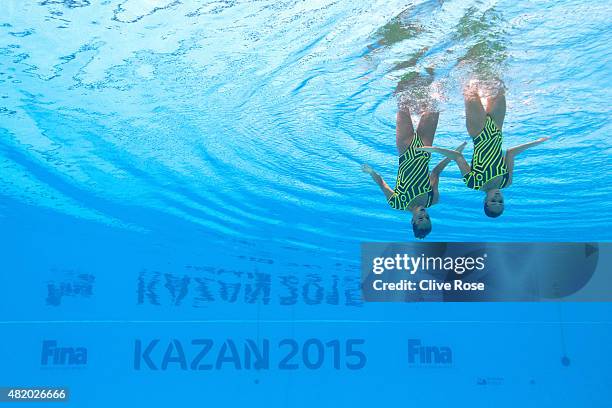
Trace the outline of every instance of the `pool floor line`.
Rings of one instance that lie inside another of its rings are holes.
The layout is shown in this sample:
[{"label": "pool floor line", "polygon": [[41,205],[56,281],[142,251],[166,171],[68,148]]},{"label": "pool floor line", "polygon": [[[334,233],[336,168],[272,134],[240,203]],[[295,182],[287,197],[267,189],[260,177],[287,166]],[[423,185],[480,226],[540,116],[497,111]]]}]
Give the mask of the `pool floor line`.
[{"label": "pool floor line", "polygon": [[371,324],[400,324],[404,323],[423,324],[528,324],[541,324],[556,325],[560,324],[589,325],[611,325],[612,321],[505,321],[497,320],[493,321],[489,320],[360,320],[308,319],[286,320],[258,320],[254,319],[248,320],[216,319],[218,320],[21,320],[14,320],[0,321],[0,325],[39,324],[262,324],[318,324],[322,323],[327,324],[358,324],[362,323]]}]

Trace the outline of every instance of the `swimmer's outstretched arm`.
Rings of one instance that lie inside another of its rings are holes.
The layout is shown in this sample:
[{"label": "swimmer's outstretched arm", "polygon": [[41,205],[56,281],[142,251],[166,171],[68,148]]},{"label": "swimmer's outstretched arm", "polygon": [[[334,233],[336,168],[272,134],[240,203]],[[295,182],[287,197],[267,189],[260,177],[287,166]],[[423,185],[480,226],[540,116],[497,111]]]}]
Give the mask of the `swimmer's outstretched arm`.
[{"label": "swimmer's outstretched arm", "polygon": [[[430,177],[430,181],[434,194],[433,203],[437,203],[439,200],[439,190],[438,192],[439,177],[441,173],[448,164],[453,160],[447,157],[440,162],[440,163],[435,166],[431,172]],[[454,150],[457,152],[462,152],[468,142],[464,142]]]},{"label": "swimmer's outstretched arm", "polygon": [[520,145],[510,148],[506,152],[505,159],[509,174],[509,179],[507,185],[508,187],[512,182],[514,166],[514,160],[517,155],[531,147],[538,145],[549,139],[548,137],[544,137],[534,141]]},{"label": "swimmer's outstretched arm", "polygon": [[389,199],[394,193],[394,192],[383,179],[382,176],[375,171],[367,164],[363,164],[361,168],[363,172],[368,173],[381,189],[387,199]]},{"label": "swimmer's outstretched arm", "polygon": [[457,164],[461,172],[462,176],[470,172],[471,168],[465,159],[461,152],[465,146],[465,142],[455,150],[437,147],[427,146],[422,147],[415,150],[434,152],[439,153],[443,155],[450,160],[454,160]]},{"label": "swimmer's outstretched arm", "polygon": [[531,147],[538,145],[549,139],[548,137],[544,137],[534,141],[513,147],[508,149],[506,153],[506,157],[512,156],[513,157],[526,150]]}]

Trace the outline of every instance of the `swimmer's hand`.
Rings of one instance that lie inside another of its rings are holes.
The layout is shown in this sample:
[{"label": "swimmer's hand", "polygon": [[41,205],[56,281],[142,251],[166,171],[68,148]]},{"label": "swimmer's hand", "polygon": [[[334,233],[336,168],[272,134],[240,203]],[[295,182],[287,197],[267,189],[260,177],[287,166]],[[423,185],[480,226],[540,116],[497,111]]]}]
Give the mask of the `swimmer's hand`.
[{"label": "swimmer's hand", "polygon": [[[434,167],[434,168],[430,174],[430,182],[434,190],[434,203],[438,201],[439,195],[437,187],[439,182],[439,177],[442,172],[446,167],[452,160],[451,158],[447,157]],[[455,148],[454,152],[458,153],[461,157],[461,153],[467,144],[467,141]],[[427,150],[427,146],[416,150],[423,150],[423,149]],[[458,159],[453,160],[460,160],[460,158],[456,158]],[[437,148],[432,148],[433,149],[439,149]]]},{"label": "swimmer's hand", "polygon": [[[430,146],[426,146],[415,149],[421,151],[425,151],[439,153],[446,157],[445,161],[446,160],[454,160],[457,164],[459,168],[462,175],[463,176],[471,171],[470,166],[465,159],[462,154],[462,152],[468,142],[464,142],[455,149],[454,150],[443,148]],[[444,164],[444,160],[443,162],[440,164]]]},{"label": "swimmer's hand", "polygon": [[461,156],[461,151],[463,149],[460,145],[457,149],[461,148],[461,150],[456,150],[449,149],[438,147],[429,146],[426,146],[415,149],[418,151],[422,151],[434,153],[438,153],[450,159],[455,160]]},{"label": "swimmer's hand", "polygon": [[460,152],[462,152],[466,146],[467,144],[467,142],[463,142],[463,143],[459,145],[459,146],[455,148],[455,151]]},{"label": "swimmer's hand", "polygon": [[374,173],[374,170],[367,164],[362,164],[361,169],[364,173],[370,174]]},{"label": "swimmer's hand", "polygon": [[367,164],[362,164],[361,169],[364,173],[368,173],[376,183],[382,191],[387,199],[388,199],[393,195],[393,191],[384,180],[380,174],[375,171]]}]

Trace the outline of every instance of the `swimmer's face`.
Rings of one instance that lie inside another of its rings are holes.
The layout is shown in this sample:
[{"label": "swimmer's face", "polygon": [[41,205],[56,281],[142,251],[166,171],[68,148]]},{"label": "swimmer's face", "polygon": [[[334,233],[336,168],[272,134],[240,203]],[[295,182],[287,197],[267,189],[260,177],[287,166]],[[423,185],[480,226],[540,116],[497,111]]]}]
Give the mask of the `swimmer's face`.
[{"label": "swimmer's face", "polygon": [[413,214],[411,222],[412,224],[414,235],[416,238],[421,239],[425,238],[431,231],[432,227],[431,221],[429,215],[424,207],[417,207]]},{"label": "swimmer's face", "polygon": [[504,197],[499,189],[488,190],[485,197],[484,204],[484,211],[487,216],[494,218],[499,216],[503,213],[504,209]]}]

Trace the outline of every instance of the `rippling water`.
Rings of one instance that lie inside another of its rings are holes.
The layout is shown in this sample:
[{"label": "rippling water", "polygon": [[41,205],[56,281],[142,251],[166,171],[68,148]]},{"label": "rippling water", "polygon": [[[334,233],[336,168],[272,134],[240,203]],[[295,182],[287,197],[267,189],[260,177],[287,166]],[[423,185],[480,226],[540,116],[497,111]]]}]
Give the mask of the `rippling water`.
[{"label": "rippling water", "polygon": [[0,213],[6,222],[28,226],[30,233],[47,228],[33,214],[46,213],[45,223],[56,222],[66,228],[81,220],[135,234],[142,240],[177,240],[195,248],[226,248],[248,254],[324,251],[326,259],[355,259],[359,241],[399,241],[413,239],[408,215],[391,210],[370,178],[358,170],[361,163],[368,162],[393,183],[397,166],[394,136],[397,97],[416,98],[409,79],[434,73],[442,101],[436,144],[451,147],[467,139],[460,88],[470,67],[484,77],[495,74],[506,80],[508,100],[504,142],[507,147],[548,135],[552,140],[523,154],[517,161],[514,185],[506,192],[507,208],[503,217],[493,220],[483,216],[480,194],[465,189],[453,164],[441,178],[441,203],[431,210],[434,227],[430,240],[526,240],[567,241],[610,240],[612,185],[607,181],[611,168],[610,115],[611,10],[605,2],[564,1],[532,2],[489,1],[359,2],[315,1],[193,2],[174,0],[136,0],[95,2],[74,0],[10,2],[0,21]]},{"label": "rippling water", "polygon": [[[513,185],[506,192],[506,212],[498,219],[483,216],[481,194],[466,189],[454,164],[441,175],[441,203],[430,210],[433,226],[429,241],[610,241],[612,237],[610,106],[612,12],[609,2],[563,1],[456,1],[102,0],[3,0],[0,21],[0,335],[0,385],[68,384],[74,391],[73,406],[109,406],[120,396],[125,406],[190,406],[197,400],[217,406],[250,406],[261,400],[271,406],[457,405],[482,406],[604,406],[610,399],[610,303],[362,303],[359,288],[359,242],[413,240],[409,214],[392,210],[360,165],[367,161],[393,185],[396,173],[395,116],[399,99],[416,108],[433,95],[442,111],[435,144],[452,147],[469,138],[465,130],[461,84],[475,75],[485,80],[498,75],[507,85],[508,110],[504,130],[506,148],[547,135],[551,140],[519,156]],[[134,364],[134,339],[162,339],[156,357],[175,338],[188,347],[204,335],[221,344],[226,338],[323,339],[367,338],[369,366],[364,371],[269,371],[223,369],[215,371],[136,371]],[[403,355],[408,339],[422,338],[424,346],[452,346],[456,364],[452,369],[406,368]],[[40,366],[41,344],[56,338],[60,347],[87,347],[91,354],[86,371]]]}]

